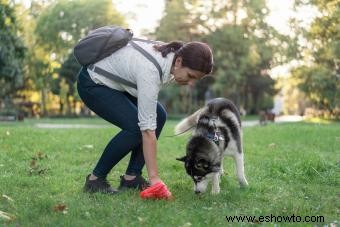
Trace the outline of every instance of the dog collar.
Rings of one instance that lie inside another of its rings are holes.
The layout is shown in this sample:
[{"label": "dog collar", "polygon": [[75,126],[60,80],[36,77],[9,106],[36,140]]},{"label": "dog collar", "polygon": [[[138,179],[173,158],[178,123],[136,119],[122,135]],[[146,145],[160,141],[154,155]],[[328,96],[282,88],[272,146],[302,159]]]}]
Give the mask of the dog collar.
[{"label": "dog collar", "polygon": [[207,138],[211,140],[218,146],[219,146],[219,142],[224,140],[224,139],[221,135],[221,134],[216,125],[215,120],[217,119],[212,119],[214,128],[214,133],[208,133],[206,136]]},{"label": "dog collar", "polygon": [[224,139],[220,134],[220,132],[216,131],[214,133],[210,133],[205,136],[210,140],[212,140],[215,144],[219,146],[219,142],[224,140]]}]

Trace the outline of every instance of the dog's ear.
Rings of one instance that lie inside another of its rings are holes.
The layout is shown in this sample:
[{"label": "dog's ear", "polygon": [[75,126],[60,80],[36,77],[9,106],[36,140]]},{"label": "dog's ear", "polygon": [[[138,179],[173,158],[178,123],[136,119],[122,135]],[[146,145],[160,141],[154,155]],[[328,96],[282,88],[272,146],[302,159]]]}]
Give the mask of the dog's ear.
[{"label": "dog's ear", "polygon": [[184,162],[186,162],[187,156],[184,156],[180,158],[176,158],[176,160]]}]

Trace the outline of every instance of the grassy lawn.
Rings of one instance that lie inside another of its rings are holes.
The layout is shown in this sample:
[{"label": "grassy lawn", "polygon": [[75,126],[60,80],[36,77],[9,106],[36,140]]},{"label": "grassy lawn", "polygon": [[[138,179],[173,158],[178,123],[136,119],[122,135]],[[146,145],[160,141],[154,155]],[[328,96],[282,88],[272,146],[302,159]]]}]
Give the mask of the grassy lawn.
[{"label": "grassy lawn", "polygon": [[[23,123],[0,123],[0,226],[153,226],[223,226],[248,225],[252,223],[228,223],[225,217],[234,215],[277,216],[324,216],[325,222],[317,225],[339,223],[339,199],[340,123],[324,124],[303,123],[281,124],[270,124],[264,127],[257,126],[244,129],[245,168],[248,181],[250,185],[247,189],[240,189],[236,180],[233,161],[229,158],[224,161],[225,174],[222,178],[221,193],[214,196],[209,193],[198,196],[194,194],[191,180],[185,173],[183,164],[174,159],[184,154],[185,144],[189,135],[178,137],[166,137],[173,134],[172,130],[177,121],[169,121],[159,142],[159,167],[161,176],[176,198],[172,201],[142,201],[136,191],[125,192],[115,196],[99,195],[89,195],[82,192],[85,177],[92,169],[109,139],[117,132],[118,128],[43,129],[34,127],[35,121],[27,121]],[[112,170],[109,179],[113,186],[118,186],[119,176],[124,173],[128,158],[126,158]],[[99,119],[73,120],[64,121],[60,119],[44,121],[50,123],[100,124],[109,125]],[[278,223],[279,226],[285,226],[289,223]],[[308,223],[311,227],[317,223]],[[255,223],[259,224],[258,217]]]}]

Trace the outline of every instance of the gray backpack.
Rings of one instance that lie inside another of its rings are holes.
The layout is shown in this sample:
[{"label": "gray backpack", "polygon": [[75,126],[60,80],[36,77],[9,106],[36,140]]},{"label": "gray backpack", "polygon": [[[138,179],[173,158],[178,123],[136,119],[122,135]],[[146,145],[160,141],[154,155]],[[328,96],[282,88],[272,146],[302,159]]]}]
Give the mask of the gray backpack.
[{"label": "gray backpack", "polygon": [[104,26],[106,27],[101,27],[90,32],[85,38],[81,39],[78,43],[74,48],[74,55],[78,63],[97,73],[115,81],[137,89],[137,86],[131,82],[126,80],[103,69],[93,65],[95,63],[101,60],[110,55],[114,52],[125,46],[129,43],[138,51],[146,57],[150,61],[154,64],[158,71],[162,82],[162,72],[161,68],[159,64],[153,56],[146,51],[136,43],[133,41],[139,41],[156,44],[160,42],[158,42],[134,38],[131,29],[126,29],[116,26]]}]

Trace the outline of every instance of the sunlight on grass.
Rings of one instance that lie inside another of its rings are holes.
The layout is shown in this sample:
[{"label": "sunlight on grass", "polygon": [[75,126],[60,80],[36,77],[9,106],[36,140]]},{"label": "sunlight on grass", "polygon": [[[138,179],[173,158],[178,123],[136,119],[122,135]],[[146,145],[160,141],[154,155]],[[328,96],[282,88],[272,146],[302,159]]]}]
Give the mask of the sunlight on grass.
[{"label": "sunlight on grass", "polygon": [[313,123],[326,124],[330,124],[334,121],[330,120],[321,118],[313,117],[308,117],[310,118],[305,118],[304,121],[309,123]]}]

